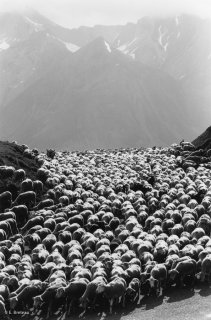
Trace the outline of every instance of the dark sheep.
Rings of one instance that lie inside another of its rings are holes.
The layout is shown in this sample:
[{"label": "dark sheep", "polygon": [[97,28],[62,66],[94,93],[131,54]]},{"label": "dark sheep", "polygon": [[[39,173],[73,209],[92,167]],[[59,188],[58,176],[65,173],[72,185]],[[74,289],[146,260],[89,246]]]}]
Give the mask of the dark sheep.
[{"label": "dark sheep", "polygon": [[12,203],[12,196],[11,192],[7,191],[6,191],[0,194],[0,212],[4,212],[4,210],[11,207]]},{"label": "dark sheep", "polygon": [[39,216],[35,216],[35,217],[28,220],[26,224],[22,227],[21,231],[23,232],[21,233],[26,233],[28,230],[37,225],[39,225],[43,226],[44,222],[44,218],[40,215]]},{"label": "dark sheep", "polygon": [[25,225],[28,220],[29,216],[29,214],[27,206],[23,205],[18,205],[20,206],[15,206],[11,208],[11,211],[15,213],[17,224],[19,228],[23,227],[24,223]]},{"label": "dark sheep", "polygon": [[43,184],[40,180],[37,180],[33,181],[33,190],[37,195],[41,195],[43,192]]},{"label": "dark sheep", "polygon": [[21,169],[19,169],[15,171],[14,174],[14,180],[15,182],[19,182],[23,181],[26,177],[26,173],[25,170]]},{"label": "dark sheep", "polygon": [[21,192],[23,192],[32,191],[33,189],[33,183],[31,179],[28,178],[24,180],[21,182]]},{"label": "dark sheep", "polygon": [[47,228],[51,230],[51,232],[53,232],[56,226],[56,221],[52,218],[47,219],[46,221],[44,221],[43,225],[46,229]]},{"label": "dark sheep", "polygon": [[41,240],[39,236],[37,235],[39,234],[34,233],[30,235],[26,235],[24,238],[25,244],[25,252],[30,251],[36,247],[37,245],[41,243]]},{"label": "dark sheep", "polygon": [[46,208],[48,208],[54,205],[54,200],[50,199],[48,199],[40,201],[36,207],[34,207],[34,210],[40,210]]},{"label": "dark sheep", "polygon": [[35,206],[36,202],[36,196],[35,192],[31,191],[26,191],[28,192],[20,193],[13,203],[13,206],[20,205],[25,205],[28,207],[26,208],[31,208]]},{"label": "dark sheep", "polygon": [[0,166],[0,178],[4,180],[7,179],[11,179],[13,176],[15,172],[15,168],[11,166]]}]

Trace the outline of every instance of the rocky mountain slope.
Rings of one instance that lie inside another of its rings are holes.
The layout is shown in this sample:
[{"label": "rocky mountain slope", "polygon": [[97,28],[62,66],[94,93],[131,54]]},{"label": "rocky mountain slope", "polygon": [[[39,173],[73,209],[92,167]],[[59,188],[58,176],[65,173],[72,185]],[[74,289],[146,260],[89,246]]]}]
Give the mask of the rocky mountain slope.
[{"label": "rocky mountain slope", "polygon": [[210,65],[211,39],[208,26],[211,22],[194,17],[185,16],[157,19],[143,18],[136,24],[128,24],[124,26],[96,26],[92,28],[82,27],[78,29],[69,30],[59,26],[34,11],[29,11],[22,14],[14,13],[0,14],[0,67],[3,75],[0,79],[0,110],[3,116],[1,117],[0,134],[1,139],[14,139],[26,143],[32,147],[46,148],[47,147],[77,149],[104,147],[163,145],[182,139],[192,139],[208,125],[210,114],[209,107],[210,97]]},{"label": "rocky mountain slope", "polygon": [[[5,166],[13,167],[17,170],[18,169],[24,169],[28,177],[32,179],[36,179],[36,174],[39,167],[39,166],[35,158],[36,157],[30,157],[23,151],[26,149],[26,145],[19,145],[14,142],[13,143],[6,141],[0,141],[0,164],[1,168]],[[6,183],[2,176],[1,175],[0,184],[0,193],[9,190],[12,192],[16,191],[15,190],[14,188],[15,186],[9,182],[8,184]]]},{"label": "rocky mountain slope", "polygon": [[193,141],[192,143],[198,148],[202,148],[211,149],[211,126],[209,127],[200,135],[194,140]]}]

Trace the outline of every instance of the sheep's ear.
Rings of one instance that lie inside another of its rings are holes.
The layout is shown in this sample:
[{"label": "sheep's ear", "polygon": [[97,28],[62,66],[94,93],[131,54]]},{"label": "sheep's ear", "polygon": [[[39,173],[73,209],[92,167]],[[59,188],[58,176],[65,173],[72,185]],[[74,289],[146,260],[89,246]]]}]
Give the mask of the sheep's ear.
[{"label": "sheep's ear", "polygon": [[149,282],[151,287],[154,287],[156,279],[150,277]]},{"label": "sheep's ear", "polygon": [[68,272],[66,273],[71,272],[71,269],[73,269],[69,266],[65,266],[65,272]]},{"label": "sheep's ear", "polygon": [[135,293],[136,291],[132,288],[127,288],[126,292],[129,294],[131,293]]},{"label": "sheep's ear", "polygon": [[10,303],[14,302],[15,300],[17,303],[18,299],[15,295],[14,297],[10,298]]},{"label": "sheep's ear", "polygon": [[196,274],[196,278],[199,279],[200,279],[201,275],[200,271],[199,273]]},{"label": "sheep's ear", "polygon": [[177,274],[178,274],[180,273],[176,270],[171,270],[169,273],[170,276],[173,275],[173,280],[175,278]]},{"label": "sheep's ear", "polygon": [[104,292],[104,286],[98,286],[97,290],[96,288],[96,293],[99,294],[103,292]]}]

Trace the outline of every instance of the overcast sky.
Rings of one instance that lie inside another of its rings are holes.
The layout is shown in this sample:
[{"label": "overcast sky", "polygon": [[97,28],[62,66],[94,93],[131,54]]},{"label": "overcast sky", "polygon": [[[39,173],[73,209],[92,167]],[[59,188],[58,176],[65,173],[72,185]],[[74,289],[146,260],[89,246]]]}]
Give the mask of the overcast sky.
[{"label": "overcast sky", "polygon": [[144,15],[174,15],[182,13],[187,13],[199,15],[203,17],[211,17],[211,0],[0,0],[0,11],[17,10],[21,10],[26,6],[30,7],[37,10],[59,24],[71,28],[83,25],[90,26],[98,24],[124,24],[128,22],[135,22]]}]

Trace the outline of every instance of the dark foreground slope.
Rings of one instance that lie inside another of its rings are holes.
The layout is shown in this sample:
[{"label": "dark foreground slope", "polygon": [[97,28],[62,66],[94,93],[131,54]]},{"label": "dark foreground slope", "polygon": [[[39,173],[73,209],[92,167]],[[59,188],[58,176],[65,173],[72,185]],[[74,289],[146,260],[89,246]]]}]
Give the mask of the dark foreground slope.
[{"label": "dark foreground slope", "polygon": [[36,172],[39,167],[34,157],[31,157],[25,153],[23,152],[27,149],[25,145],[19,145],[15,143],[11,143],[7,141],[0,141],[0,166],[12,166],[16,168],[14,169],[23,169],[25,170],[28,177],[32,179],[35,178]]},{"label": "dark foreground slope", "polygon": [[211,149],[211,126],[209,127],[199,136],[194,140],[193,141],[192,143],[198,148],[209,149]]}]

